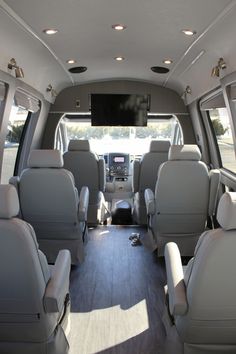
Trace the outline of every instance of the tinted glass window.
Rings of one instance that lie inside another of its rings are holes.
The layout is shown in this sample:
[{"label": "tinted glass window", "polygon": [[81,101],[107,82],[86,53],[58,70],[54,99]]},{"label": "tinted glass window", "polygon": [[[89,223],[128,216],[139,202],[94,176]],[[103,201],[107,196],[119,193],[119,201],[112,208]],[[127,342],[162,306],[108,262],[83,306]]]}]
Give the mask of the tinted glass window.
[{"label": "tinted glass window", "polygon": [[3,157],[3,161],[1,179],[1,183],[8,183],[9,178],[13,176],[14,172],[15,165],[20,142],[24,126],[29,113],[28,111],[13,104],[9,120],[7,137],[6,137],[4,150]]},{"label": "tinted glass window", "polygon": [[228,114],[226,108],[219,108],[215,109],[209,110],[209,114],[215,134],[218,145],[222,163],[222,166],[227,169],[236,173],[236,162],[234,145],[230,123]]}]

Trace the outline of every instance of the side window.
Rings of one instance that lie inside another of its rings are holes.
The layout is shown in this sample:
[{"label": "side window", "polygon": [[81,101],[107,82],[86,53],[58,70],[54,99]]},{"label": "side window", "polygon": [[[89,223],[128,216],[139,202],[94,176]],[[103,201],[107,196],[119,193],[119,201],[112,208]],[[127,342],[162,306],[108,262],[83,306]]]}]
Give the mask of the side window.
[{"label": "side window", "polygon": [[13,104],[9,120],[8,127],[8,131],[5,142],[3,157],[2,173],[1,178],[1,183],[8,183],[9,178],[13,176],[17,155],[22,134],[27,118],[30,113],[25,109],[18,107]]},{"label": "side window", "polygon": [[32,113],[34,113],[38,111],[40,107],[40,104],[38,100],[24,92],[19,90],[17,90],[15,94],[14,100],[11,111],[8,124],[8,130],[7,135],[5,141],[5,145],[3,154],[3,158],[1,178],[1,183],[8,183],[9,178],[13,176],[16,164],[23,142],[24,133],[27,126],[27,122],[30,118]]},{"label": "side window", "polygon": [[221,158],[222,163],[222,167],[236,173],[236,161],[234,145],[232,134],[232,130],[230,124],[228,113],[226,108],[214,108],[216,109],[209,110],[209,114],[218,145],[219,151]]}]

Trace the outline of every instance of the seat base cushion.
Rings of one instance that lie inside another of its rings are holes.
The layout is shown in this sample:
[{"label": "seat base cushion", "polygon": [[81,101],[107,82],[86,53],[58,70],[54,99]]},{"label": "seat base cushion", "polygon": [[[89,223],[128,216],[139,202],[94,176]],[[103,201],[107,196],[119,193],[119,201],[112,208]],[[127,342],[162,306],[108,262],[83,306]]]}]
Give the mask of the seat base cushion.
[{"label": "seat base cushion", "polygon": [[31,353],[38,354],[67,354],[69,351],[69,345],[64,331],[61,325],[58,325],[54,332],[46,342],[35,343],[31,342],[0,342],[0,353],[5,354],[33,354]]},{"label": "seat base cushion", "polygon": [[54,264],[56,260],[56,258],[60,250],[64,249],[68,249],[70,251],[71,255],[71,263],[72,265],[76,265],[83,262],[85,257],[84,250],[83,240],[81,239],[73,240],[67,239],[69,240],[59,240],[53,239],[55,240],[47,239],[38,239],[39,247],[42,252],[46,255],[48,263]]}]

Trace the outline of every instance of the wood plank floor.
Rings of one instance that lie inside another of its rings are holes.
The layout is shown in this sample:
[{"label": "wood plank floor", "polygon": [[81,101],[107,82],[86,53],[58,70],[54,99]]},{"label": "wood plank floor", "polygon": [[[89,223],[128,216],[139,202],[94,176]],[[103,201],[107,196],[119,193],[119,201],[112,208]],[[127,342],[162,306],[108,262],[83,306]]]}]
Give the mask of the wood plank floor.
[{"label": "wood plank floor", "polygon": [[86,259],[83,265],[72,268],[71,277],[71,330],[69,338],[71,349],[70,354],[92,354],[96,353],[113,354],[162,354],[163,350],[164,329],[161,320],[164,298],[163,287],[165,283],[165,272],[164,263],[158,260],[142,246],[132,247],[128,238],[132,232],[144,233],[145,229],[126,226],[100,226],[89,231],[89,240],[86,246]]}]

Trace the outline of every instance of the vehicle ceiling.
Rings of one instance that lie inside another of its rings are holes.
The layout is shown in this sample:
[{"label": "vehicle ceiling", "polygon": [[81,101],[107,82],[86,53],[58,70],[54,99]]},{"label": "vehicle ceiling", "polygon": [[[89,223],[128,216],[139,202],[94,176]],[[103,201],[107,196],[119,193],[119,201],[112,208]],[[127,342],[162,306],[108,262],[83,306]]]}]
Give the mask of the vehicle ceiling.
[{"label": "vehicle ceiling", "polygon": [[[34,50],[33,45],[28,48],[27,56],[13,51],[14,47],[5,54],[4,60],[0,61],[0,69],[6,71],[6,63],[10,55],[16,58],[27,72],[28,64],[29,75],[25,77],[26,82],[32,84],[36,65],[41,71],[41,78],[35,84],[42,91],[39,81],[46,80],[49,74],[45,68],[47,64],[46,55],[47,50],[48,66],[58,66],[59,70],[50,81],[58,91],[67,86],[101,80],[123,79],[140,80],[175,89],[180,95],[188,84],[193,90],[192,100],[210,89],[219,85],[218,78],[211,78],[211,68],[216,65],[219,58],[223,56],[227,64],[227,69],[223,75],[236,70],[235,22],[236,8],[236,1],[224,0],[115,0],[19,0],[0,0],[0,33],[1,31],[1,13],[11,19],[22,31],[27,32],[31,41],[41,41],[37,50],[37,58],[32,57],[34,62],[30,62],[30,56]],[[161,62],[166,58],[170,58],[174,61],[169,67],[171,71],[167,74],[155,74],[149,68],[153,66],[166,66]],[[77,60],[76,66],[87,66],[88,70],[81,74],[68,74],[68,68],[72,66],[65,62],[69,57]],[[41,31],[46,28],[56,28],[60,31],[56,35],[48,36]],[[196,30],[197,34],[191,37],[186,36],[180,31],[185,28]],[[112,29],[111,25],[121,23],[126,25],[127,29],[119,32]],[[116,62],[113,58],[120,55],[125,57],[124,62]],[[204,54],[194,63],[195,59],[203,50]],[[41,55],[43,64],[36,64]]]}]

